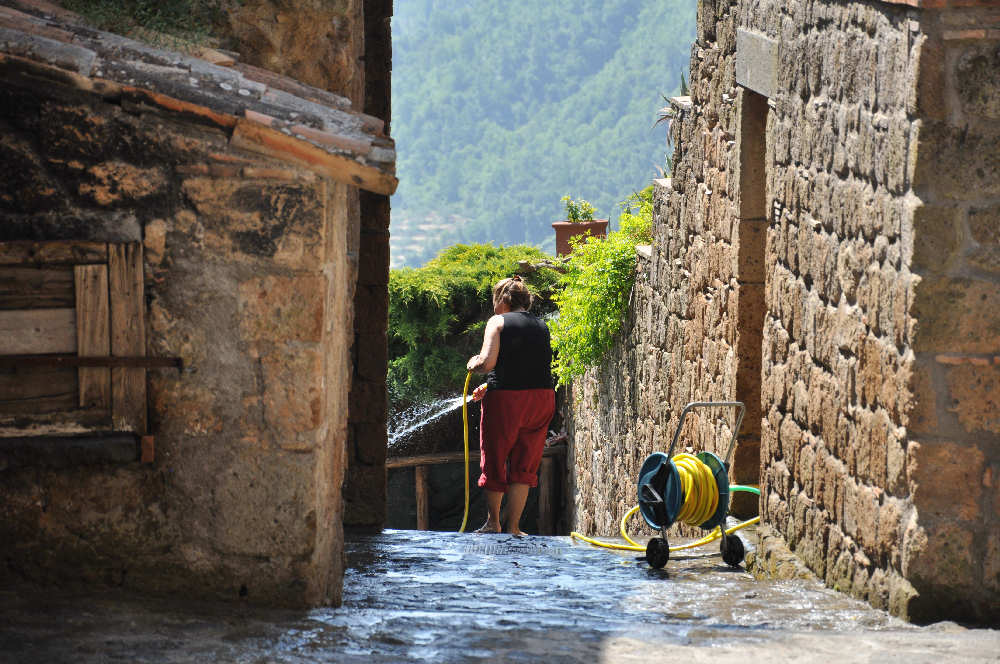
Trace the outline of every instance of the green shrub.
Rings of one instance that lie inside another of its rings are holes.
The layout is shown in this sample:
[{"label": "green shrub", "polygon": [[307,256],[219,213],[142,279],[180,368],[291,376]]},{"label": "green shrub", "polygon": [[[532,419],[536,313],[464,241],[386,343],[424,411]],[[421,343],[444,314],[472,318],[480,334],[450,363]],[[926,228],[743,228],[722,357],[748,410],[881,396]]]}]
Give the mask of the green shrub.
[{"label": "green shrub", "polygon": [[[421,268],[404,268],[391,271],[389,283],[389,360],[388,381],[391,400],[395,408],[436,396],[454,392],[462,386],[466,372],[465,365],[468,358],[480,350],[485,320],[492,315],[492,286],[501,279],[519,272],[518,261],[540,262],[552,258],[536,248],[522,245],[506,247],[478,244],[450,246]],[[544,268],[530,274],[522,275],[537,300],[532,310],[539,316],[552,311],[551,293],[559,277],[552,269]]]},{"label": "green shrub", "polygon": [[630,292],[634,284],[636,264],[635,245],[650,243],[652,238],[652,185],[621,203],[620,230],[608,234],[606,238],[587,237],[576,240],[567,265],[568,269],[560,280],[560,288],[553,296],[560,313],[550,323],[554,352],[553,369],[562,385],[599,363],[612,344],[625,316]]}]

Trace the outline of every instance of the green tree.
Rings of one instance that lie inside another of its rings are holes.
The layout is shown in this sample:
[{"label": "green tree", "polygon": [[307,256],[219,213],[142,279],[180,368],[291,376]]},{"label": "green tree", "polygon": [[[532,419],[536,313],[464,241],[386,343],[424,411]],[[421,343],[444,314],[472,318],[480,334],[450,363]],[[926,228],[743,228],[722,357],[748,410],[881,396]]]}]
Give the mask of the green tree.
[{"label": "green tree", "polygon": [[394,21],[393,132],[397,141],[400,188],[394,199],[394,256],[406,253],[409,266],[418,253],[398,251],[420,221],[432,213],[455,214],[469,221],[441,230],[438,247],[458,241],[551,245],[551,222],[563,218],[558,196],[570,191],[594,203],[600,216],[607,216],[627,194],[646,185],[663,161],[667,127],[653,127],[663,90],[676,95],[694,36],[695,3],[690,0],[569,0],[491,2],[487,0],[409,0],[397,4]]}]

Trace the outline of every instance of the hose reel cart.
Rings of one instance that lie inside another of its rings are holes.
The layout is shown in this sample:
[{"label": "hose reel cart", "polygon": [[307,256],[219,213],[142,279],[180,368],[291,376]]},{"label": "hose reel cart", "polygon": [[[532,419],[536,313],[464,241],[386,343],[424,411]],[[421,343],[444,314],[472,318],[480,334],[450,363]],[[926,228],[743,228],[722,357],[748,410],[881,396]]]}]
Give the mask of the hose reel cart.
[{"label": "hose reel cart", "polygon": [[[730,566],[738,566],[744,558],[744,545],[736,534],[726,534],[724,527],[730,503],[730,487],[728,474],[735,445],[745,412],[744,402],[691,402],[684,407],[667,453],[657,452],[647,457],[640,469],[637,485],[639,511],[648,525],[660,534],[648,542],[645,552],[646,561],[654,568],[663,568],[669,560],[670,549],[666,532],[671,525],[680,521],[710,531],[718,527],[722,558]],[[692,409],[727,407],[737,408],[737,417],[731,440],[724,461],[711,452],[703,451],[694,455],[683,453],[674,456],[674,451],[687,415]]]}]

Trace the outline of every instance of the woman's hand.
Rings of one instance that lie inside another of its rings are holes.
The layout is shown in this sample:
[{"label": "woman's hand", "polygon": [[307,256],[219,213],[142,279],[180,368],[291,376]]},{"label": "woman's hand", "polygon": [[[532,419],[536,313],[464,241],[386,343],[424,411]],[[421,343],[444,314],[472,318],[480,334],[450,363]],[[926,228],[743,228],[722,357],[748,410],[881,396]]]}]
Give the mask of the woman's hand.
[{"label": "woman's hand", "polygon": [[486,394],[488,385],[484,383],[474,389],[472,396],[472,400],[475,402],[481,401]]},{"label": "woman's hand", "polygon": [[475,373],[481,373],[480,368],[483,363],[483,358],[479,355],[475,355],[470,358],[467,363],[467,371]]}]

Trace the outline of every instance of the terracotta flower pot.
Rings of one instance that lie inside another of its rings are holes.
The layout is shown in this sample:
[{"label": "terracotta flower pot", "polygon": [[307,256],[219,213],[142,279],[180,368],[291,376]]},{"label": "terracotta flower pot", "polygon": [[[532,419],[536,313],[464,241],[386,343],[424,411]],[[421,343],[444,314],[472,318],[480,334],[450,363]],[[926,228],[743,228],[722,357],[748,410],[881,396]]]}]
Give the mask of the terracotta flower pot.
[{"label": "terracotta flower pot", "polygon": [[569,242],[570,238],[588,233],[595,237],[605,237],[607,231],[608,219],[595,219],[595,220],[579,222],[561,221],[551,223],[556,233],[556,251],[557,255],[569,255],[572,250]]}]

